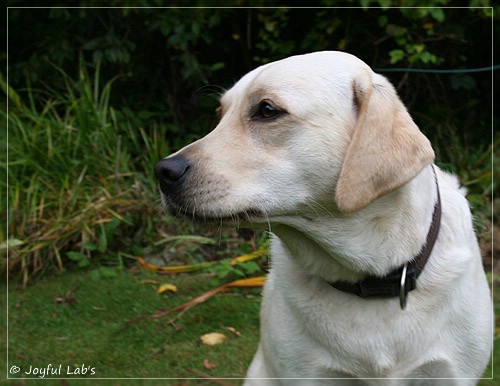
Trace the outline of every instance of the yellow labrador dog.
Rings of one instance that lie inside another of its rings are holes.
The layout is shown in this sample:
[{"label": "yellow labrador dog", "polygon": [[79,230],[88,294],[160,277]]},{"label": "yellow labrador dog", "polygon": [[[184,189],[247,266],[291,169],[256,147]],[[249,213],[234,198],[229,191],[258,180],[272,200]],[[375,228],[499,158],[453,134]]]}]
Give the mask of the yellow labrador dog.
[{"label": "yellow labrador dog", "polygon": [[416,126],[390,83],[358,58],[342,52],[319,52],[288,58],[259,67],[245,76],[223,95],[220,102],[220,122],[210,134],[158,163],[156,169],[164,204],[173,212],[196,221],[235,224],[256,223],[270,228],[274,235],[271,250],[272,266],[264,288],[261,312],[261,342],[247,374],[246,385],[473,385],[482,374],[490,358],[492,343],[492,314],[491,299],[467,202],[456,178],[433,165],[434,153],[429,142]]}]

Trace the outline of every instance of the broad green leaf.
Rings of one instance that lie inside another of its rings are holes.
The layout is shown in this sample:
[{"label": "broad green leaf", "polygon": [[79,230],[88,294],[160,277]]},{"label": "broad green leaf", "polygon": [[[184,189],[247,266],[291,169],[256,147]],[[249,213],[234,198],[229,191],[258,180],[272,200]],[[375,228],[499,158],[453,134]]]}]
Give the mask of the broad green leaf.
[{"label": "broad green leaf", "polygon": [[389,52],[390,59],[390,63],[393,64],[400,62],[405,56],[405,54],[403,50],[397,49]]},{"label": "broad green leaf", "polygon": [[87,256],[82,253],[73,251],[69,252],[67,252],[67,256],[70,260],[75,261],[81,261],[87,259]]}]

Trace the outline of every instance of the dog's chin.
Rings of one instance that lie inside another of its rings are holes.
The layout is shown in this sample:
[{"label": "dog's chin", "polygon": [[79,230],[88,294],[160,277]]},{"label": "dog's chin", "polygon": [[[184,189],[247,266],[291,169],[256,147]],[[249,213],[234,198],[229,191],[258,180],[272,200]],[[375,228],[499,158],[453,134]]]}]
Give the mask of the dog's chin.
[{"label": "dog's chin", "polygon": [[261,211],[257,209],[251,208],[235,212],[214,212],[210,211],[194,210],[190,208],[180,208],[175,205],[167,203],[166,208],[172,215],[189,221],[199,225],[224,225],[241,227],[267,223],[267,216]]}]

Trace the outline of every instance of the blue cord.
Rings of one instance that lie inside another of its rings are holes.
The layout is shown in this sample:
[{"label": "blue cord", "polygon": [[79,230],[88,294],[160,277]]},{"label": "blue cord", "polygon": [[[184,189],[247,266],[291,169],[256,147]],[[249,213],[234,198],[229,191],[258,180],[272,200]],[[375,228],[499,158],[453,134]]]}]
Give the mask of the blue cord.
[{"label": "blue cord", "polygon": [[385,68],[375,69],[376,72],[403,72],[426,73],[442,73],[446,74],[471,73],[493,71],[500,69],[500,65],[496,65],[492,66],[479,68],[467,69],[442,69],[444,70],[436,69],[424,69],[402,68]]}]

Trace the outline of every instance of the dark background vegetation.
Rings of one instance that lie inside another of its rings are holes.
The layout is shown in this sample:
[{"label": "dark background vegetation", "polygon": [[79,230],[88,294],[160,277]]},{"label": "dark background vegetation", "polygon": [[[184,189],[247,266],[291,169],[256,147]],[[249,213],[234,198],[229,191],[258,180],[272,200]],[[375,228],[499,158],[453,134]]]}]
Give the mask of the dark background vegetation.
[{"label": "dark background vegetation", "polygon": [[[493,61],[493,41],[499,41],[498,11],[493,19],[493,8],[448,8],[453,2],[446,0],[412,1],[377,0],[341,1],[327,0],[308,3],[309,8],[263,8],[268,2],[227,1],[228,8],[208,8],[210,1],[195,2],[201,8],[137,8],[163,5],[163,1],[88,1],[77,2],[79,8],[67,8],[65,2],[60,3],[61,8],[17,8],[28,5],[25,1],[9,1],[8,6],[8,58],[4,51],[0,57],[8,66],[8,85],[2,80],[6,98],[9,89],[9,186],[2,187],[9,198],[9,207],[2,197],[2,212],[9,215],[7,224],[1,226],[0,241],[11,240],[10,273],[22,275],[25,284],[34,273],[52,271],[76,262],[82,266],[102,260],[112,265],[122,263],[122,254],[127,256],[155,254],[151,246],[163,236],[193,231],[173,224],[173,220],[159,215],[152,170],[156,161],[189,142],[204,135],[214,127],[218,95],[250,70],[262,64],[291,55],[320,50],[339,50],[351,52],[391,79],[418,125],[434,144],[438,164],[458,174],[468,189],[485,255],[490,253],[492,192],[497,189],[492,180],[493,131],[498,131],[497,111],[492,106],[493,77],[491,71],[471,72],[466,70],[491,66]],[[490,6],[490,1],[470,0],[468,6]],[[426,8],[396,8],[403,3],[408,6],[430,6]],[[121,8],[91,8],[98,5],[117,6]],[[436,73],[443,69],[452,69],[452,73]],[[211,253],[204,250],[199,260]],[[184,4],[173,1],[170,6]],[[257,8],[238,8],[251,5]]]}]

